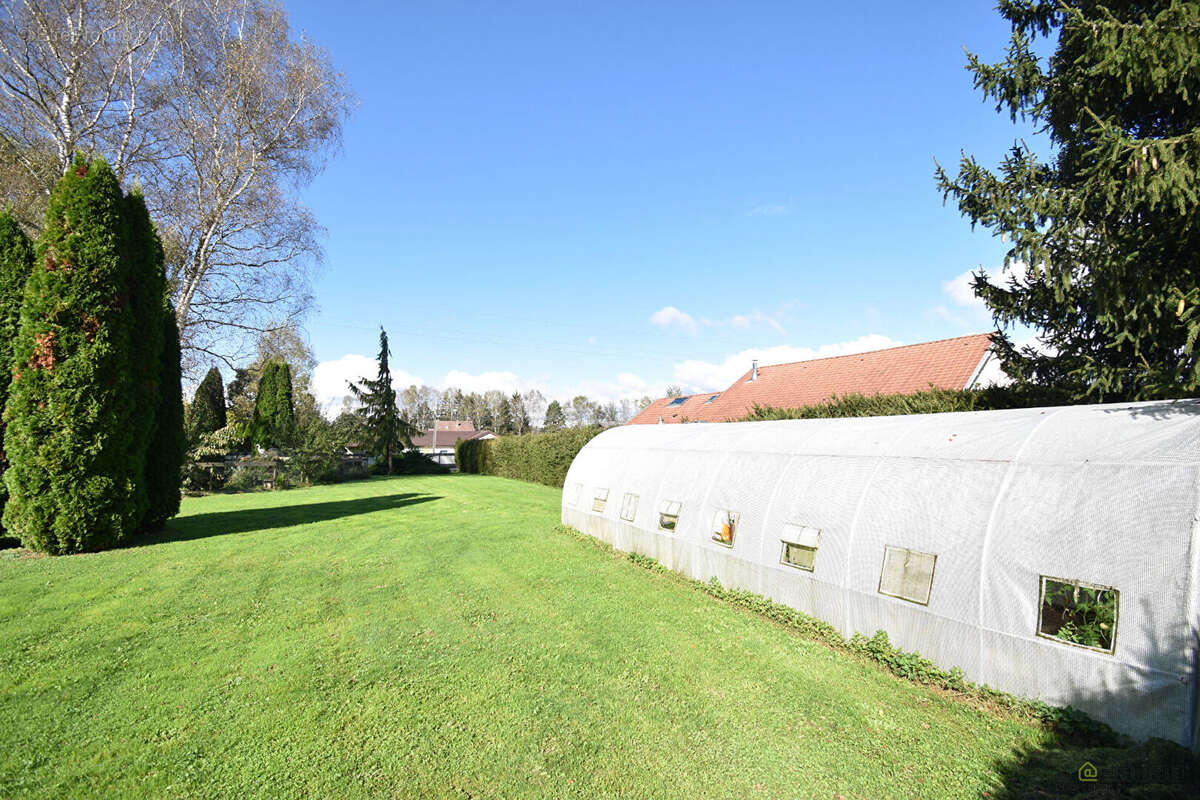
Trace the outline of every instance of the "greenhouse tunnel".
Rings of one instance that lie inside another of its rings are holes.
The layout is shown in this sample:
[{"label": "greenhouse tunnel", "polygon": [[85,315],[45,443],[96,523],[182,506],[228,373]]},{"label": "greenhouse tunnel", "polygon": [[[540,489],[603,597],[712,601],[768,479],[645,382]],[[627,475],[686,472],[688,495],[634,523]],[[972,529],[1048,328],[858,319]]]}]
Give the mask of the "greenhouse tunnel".
[{"label": "greenhouse tunnel", "polygon": [[618,427],[598,435],[581,450],[570,467],[563,490],[562,522],[624,550],[642,553],[687,576],[765,595],[834,625],[846,636],[886,631],[895,646],[922,654],[944,669],[960,667],[968,680],[1028,698],[1077,708],[1136,738],[1160,737],[1197,748],[1197,647],[1200,635],[1200,400],[883,417]]}]

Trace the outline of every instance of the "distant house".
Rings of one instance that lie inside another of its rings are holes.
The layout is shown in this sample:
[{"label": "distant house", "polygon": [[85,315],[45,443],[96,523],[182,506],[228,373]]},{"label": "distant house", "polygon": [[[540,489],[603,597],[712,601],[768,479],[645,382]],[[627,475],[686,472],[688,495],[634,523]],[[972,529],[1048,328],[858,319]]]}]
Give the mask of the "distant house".
[{"label": "distant house", "polygon": [[894,394],[908,394],[934,387],[944,389],[968,389],[1004,382],[1004,376],[990,347],[990,334],[972,335],[855,354],[760,367],[754,362],[749,370],[725,390],[687,396],[660,398],[637,415],[626,424],[662,424],[683,422],[720,422],[740,419],[752,411],[754,405],[782,408],[799,408],[828,401],[835,396]]},{"label": "distant house", "polygon": [[497,436],[489,431],[476,431],[471,421],[445,420],[437,420],[433,429],[427,430],[412,439],[414,448],[428,455],[438,463],[453,467],[455,463],[454,449],[458,441],[477,439],[493,439]]}]

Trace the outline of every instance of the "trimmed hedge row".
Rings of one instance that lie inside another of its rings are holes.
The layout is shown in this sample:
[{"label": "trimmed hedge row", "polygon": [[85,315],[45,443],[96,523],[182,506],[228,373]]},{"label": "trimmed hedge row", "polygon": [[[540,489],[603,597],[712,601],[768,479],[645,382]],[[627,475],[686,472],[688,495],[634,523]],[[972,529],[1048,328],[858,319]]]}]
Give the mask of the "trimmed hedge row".
[{"label": "trimmed hedge row", "polygon": [[455,448],[456,462],[460,472],[513,478],[562,488],[570,464],[584,445],[603,430],[598,425],[553,432],[508,436],[487,440],[467,440],[458,442]]},{"label": "trimmed hedge row", "polygon": [[762,421],[766,420],[882,416],[992,410],[1063,405],[1074,402],[1067,393],[1053,389],[1023,386],[1019,387],[991,387],[973,390],[950,390],[933,388],[916,393],[866,396],[858,393],[835,398],[824,403],[798,408],[775,408],[756,405],[741,421]]}]

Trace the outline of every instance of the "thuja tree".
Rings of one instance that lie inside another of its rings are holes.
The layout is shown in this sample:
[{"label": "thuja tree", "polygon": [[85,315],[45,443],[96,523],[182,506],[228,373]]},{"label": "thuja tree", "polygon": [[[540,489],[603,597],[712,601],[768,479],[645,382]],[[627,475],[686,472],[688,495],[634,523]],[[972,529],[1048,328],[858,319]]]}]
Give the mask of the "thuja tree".
[{"label": "thuja tree", "polygon": [[143,464],[134,457],[133,380],[130,357],[134,320],[129,294],[130,272],[123,241],[123,196],[114,174],[103,160],[77,158],[50,196],[44,231],[36,246],[34,266],[25,289],[18,334],[14,342],[12,386],[6,412],[5,449],[11,464],[4,477],[10,496],[3,515],[4,525],[28,547],[54,553],[96,550],[116,544],[133,532],[143,516],[136,497]]},{"label": "thuja tree", "polygon": [[163,344],[159,360],[159,386],[153,431],[144,461],[145,479],[148,505],[143,524],[147,528],[157,528],[179,512],[180,504],[181,471],[187,447],[187,438],[184,431],[184,415],[181,386],[181,349],[174,309],[164,297],[160,323],[162,330]]},{"label": "thuja tree", "polygon": [[373,454],[386,459],[388,475],[392,472],[393,450],[397,445],[412,446],[411,438],[417,431],[400,412],[389,366],[390,353],[386,331],[381,328],[377,375],[375,379],[362,378],[357,384],[351,383],[349,387],[352,395],[362,403],[362,411]]},{"label": "thuja tree", "polygon": [[259,381],[252,425],[252,438],[255,444],[265,447],[289,445],[294,422],[294,404],[290,366],[285,362],[273,359],[265,365]]},{"label": "thuja tree", "polygon": [[213,366],[206,374],[198,386],[187,414],[187,432],[189,441],[194,446],[203,435],[223,428],[227,425],[225,398],[225,389],[220,371]]},{"label": "thuja tree", "polygon": [[134,332],[131,338],[129,356],[132,375],[132,390],[129,400],[132,412],[131,457],[142,465],[143,473],[136,486],[136,498],[145,520],[150,505],[146,477],[146,460],[156,429],[156,416],[160,403],[161,358],[163,348],[165,303],[167,292],[162,246],[140,192],[132,191],[123,200],[125,252],[130,307],[133,315]]},{"label": "thuja tree", "polygon": [[[1004,330],[997,341],[1007,371],[1019,380],[1066,387],[1075,395],[1099,398],[1179,396],[1200,390],[1200,364],[1195,347],[1200,321],[1200,105],[1200,3],[1163,0],[1156,2],[1061,2],[1057,0],[1001,0],[999,10],[1013,29],[1005,60],[996,65],[968,56],[976,87],[1010,117],[1028,119],[1048,135],[1054,151],[1050,158],[1036,156],[1024,143],[1016,144],[994,172],[965,155],[955,177],[938,168],[939,186],[973,224],[983,226],[1010,243],[1006,256],[1007,277],[997,280],[980,272],[973,285]],[[1015,322],[1036,327],[1046,348],[1016,347],[1007,332]],[[1053,52],[1047,59],[1039,55],[1039,39],[1051,40]]]},{"label": "thuja tree", "polygon": [[[10,213],[0,213],[0,412],[4,408],[10,389],[13,342],[19,326],[20,312],[25,284],[32,269],[34,254],[33,246]],[[7,498],[7,491],[0,481],[0,511]],[[0,475],[7,467],[7,461],[0,450]],[[3,435],[3,426],[0,422],[0,442]]]}]

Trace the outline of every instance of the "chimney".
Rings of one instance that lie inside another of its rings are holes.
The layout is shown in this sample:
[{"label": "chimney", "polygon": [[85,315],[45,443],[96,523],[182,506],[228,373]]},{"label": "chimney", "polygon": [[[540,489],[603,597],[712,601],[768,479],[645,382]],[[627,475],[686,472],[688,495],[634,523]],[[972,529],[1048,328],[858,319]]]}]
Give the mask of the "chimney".
[{"label": "chimney", "polygon": [[752,367],[750,381],[756,381],[758,376],[758,363],[757,359],[752,361]]}]

